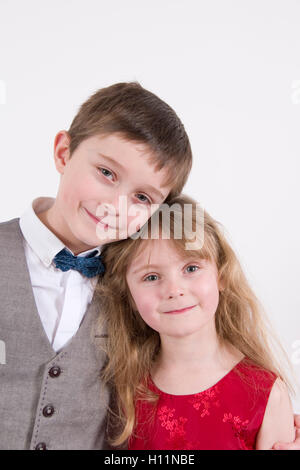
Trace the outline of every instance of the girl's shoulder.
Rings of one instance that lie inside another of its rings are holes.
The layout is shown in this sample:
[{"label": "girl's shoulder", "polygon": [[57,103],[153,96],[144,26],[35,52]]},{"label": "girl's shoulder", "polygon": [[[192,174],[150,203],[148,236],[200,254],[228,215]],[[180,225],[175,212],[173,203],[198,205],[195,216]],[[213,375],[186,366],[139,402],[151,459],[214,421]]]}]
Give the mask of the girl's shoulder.
[{"label": "girl's shoulder", "polygon": [[236,366],[236,369],[250,377],[254,377],[260,380],[274,383],[274,382],[278,376],[272,371],[258,364],[250,358],[246,356],[244,356]]},{"label": "girl's shoulder", "polygon": [[239,388],[250,389],[257,397],[260,393],[265,400],[269,394],[275,382],[277,381],[278,377],[274,372],[255,363],[254,361],[247,357],[244,357],[235,367],[233,370],[234,374],[231,374],[231,385],[234,384]]}]

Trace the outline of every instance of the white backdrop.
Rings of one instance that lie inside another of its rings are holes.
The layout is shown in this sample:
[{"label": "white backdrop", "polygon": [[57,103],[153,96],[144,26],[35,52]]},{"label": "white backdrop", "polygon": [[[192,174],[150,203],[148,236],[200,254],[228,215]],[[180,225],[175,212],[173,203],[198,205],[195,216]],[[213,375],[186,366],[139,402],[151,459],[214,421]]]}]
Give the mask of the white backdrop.
[{"label": "white backdrop", "polygon": [[[19,216],[36,196],[55,196],[59,180],[53,161],[53,143],[55,135],[59,130],[68,128],[80,104],[99,88],[121,81],[137,80],[172,106],[182,120],[190,137],[194,156],[194,166],[184,192],[195,198],[226,227],[229,238],[240,258],[251,283],[261,300],[295,368],[296,374],[300,376],[300,257],[299,189],[300,159],[300,0],[282,0],[101,0],[0,0],[0,152],[1,160],[0,183],[0,222]],[[294,400],[294,410],[300,412],[300,394]]]}]

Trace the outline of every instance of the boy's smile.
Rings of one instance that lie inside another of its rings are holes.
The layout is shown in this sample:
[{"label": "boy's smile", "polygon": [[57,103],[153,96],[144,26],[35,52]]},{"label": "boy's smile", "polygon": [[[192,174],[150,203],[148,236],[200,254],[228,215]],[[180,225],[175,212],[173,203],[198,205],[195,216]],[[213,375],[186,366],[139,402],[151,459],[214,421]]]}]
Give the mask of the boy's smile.
[{"label": "boy's smile", "polygon": [[62,131],[57,134],[55,141],[55,165],[61,176],[60,185],[56,199],[52,207],[46,212],[39,214],[40,218],[66,245],[75,254],[112,241],[128,237],[137,231],[148,219],[155,210],[150,205],[161,204],[166,198],[171,188],[164,187],[163,184],[167,170],[164,168],[159,171],[155,171],[154,165],[148,161],[152,155],[150,151],[144,144],[131,142],[118,134],[100,135],[90,137],[81,142],[70,158],[69,144],[70,140],[67,131]]}]

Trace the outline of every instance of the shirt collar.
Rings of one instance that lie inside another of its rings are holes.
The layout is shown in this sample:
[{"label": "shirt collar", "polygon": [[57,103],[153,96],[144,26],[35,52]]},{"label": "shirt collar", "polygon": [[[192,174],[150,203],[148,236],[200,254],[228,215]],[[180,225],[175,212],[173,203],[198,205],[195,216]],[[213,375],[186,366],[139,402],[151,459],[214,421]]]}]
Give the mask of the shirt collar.
[{"label": "shirt collar", "polygon": [[[19,222],[21,230],[26,241],[35,253],[40,259],[46,267],[50,266],[55,255],[63,249],[65,248],[73,254],[55,234],[43,224],[37,215],[38,213],[49,209],[53,204],[55,200],[54,198],[46,197],[35,198],[30,206],[22,215]],[[97,251],[97,255],[101,253],[101,246],[93,248],[79,254],[76,256],[85,256],[94,251]]]}]

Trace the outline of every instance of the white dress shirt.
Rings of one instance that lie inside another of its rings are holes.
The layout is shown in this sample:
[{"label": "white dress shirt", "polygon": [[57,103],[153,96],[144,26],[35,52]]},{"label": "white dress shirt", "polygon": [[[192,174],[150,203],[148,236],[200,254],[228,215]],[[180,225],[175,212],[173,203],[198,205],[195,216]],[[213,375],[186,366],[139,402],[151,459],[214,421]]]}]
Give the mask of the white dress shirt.
[{"label": "white dress shirt", "polygon": [[[56,254],[65,248],[73,254],[41,221],[36,214],[50,208],[54,202],[53,198],[40,197],[34,200],[29,208],[20,218],[20,226],[24,239],[24,249],[31,280],[33,291],[38,312],[46,334],[53,349],[57,352],[69,341],[78,330],[88,306],[92,299],[95,286],[97,282],[97,277],[87,278],[77,271],[71,270],[64,272],[54,266],[52,261]],[[101,254],[101,247],[96,247],[77,255],[83,257],[96,250]]]}]

